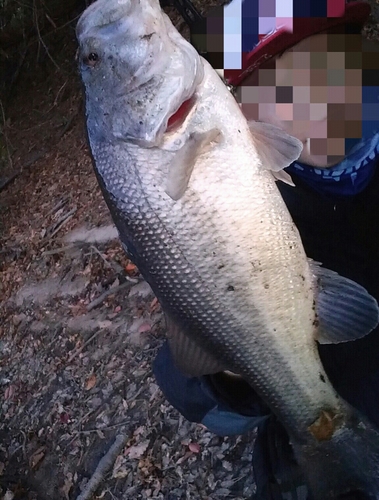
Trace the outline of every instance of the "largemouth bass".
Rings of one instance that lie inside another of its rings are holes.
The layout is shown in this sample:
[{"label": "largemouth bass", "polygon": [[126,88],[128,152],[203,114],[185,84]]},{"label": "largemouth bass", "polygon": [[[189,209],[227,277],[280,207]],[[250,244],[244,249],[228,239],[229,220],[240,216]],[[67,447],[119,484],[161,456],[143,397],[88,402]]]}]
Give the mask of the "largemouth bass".
[{"label": "largemouth bass", "polygon": [[339,397],[329,381],[318,356],[316,341],[331,342],[348,341],[365,335],[378,324],[378,305],[362,287],[307,260],[299,235],[276,186],[275,177],[288,181],[282,170],[300,155],[302,144],[271,125],[247,122],[235,100],[217,74],[180,35],[160,8],[158,0],[98,0],[85,11],[77,26],[80,68],[86,96],[87,131],[96,174],[125,249],[159,299],[175,334],[171,341],[178,364],[187,372],[202,374],[228,369],[247,380],[285,426],[315,500],[325,500],[352,489],[360,488],[379,498],[379,433],[369,421]]}]

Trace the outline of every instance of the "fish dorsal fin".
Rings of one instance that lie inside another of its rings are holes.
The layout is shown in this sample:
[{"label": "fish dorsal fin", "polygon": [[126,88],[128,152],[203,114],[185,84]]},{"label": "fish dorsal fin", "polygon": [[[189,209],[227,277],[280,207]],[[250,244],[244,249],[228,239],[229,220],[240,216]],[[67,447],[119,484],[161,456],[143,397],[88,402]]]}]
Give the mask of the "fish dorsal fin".
[{"label": "fish dorsal fin", "polygon": [[379,320],[379,310],[377,301],[370,295],[364,287],[349,279],[341,276],[337,273],[328,269],[321,267],[319,263],[313,262],[309,258],[312,271],[317,280],[317,302],[316,309],[319,322],[316,339],[320,344],[340,343],[355,340],[363,337],[370,333],[378,324]]},{"label": "fish dorsal fin", "polygon": [[288,134],[278,127],[264,122],[249,121],[248,123],[262,164],[263,169],[272,171],[275,179],[285,182],[293,186],[292,178],[287,174],[281,171],[299,158],[303,148],[301,141]]},{"label": "fish dorsal fin", "polygon": [[222,135],[219,129],[215,128],[203,133],[194,133],[189,136],[180,149],[175,152],[173,159],[170,163],[165,191],[173,200],[177,201],[183,196],[187,188],[196,162],[199,156],[208,152],[216,142],[220,142]]}]

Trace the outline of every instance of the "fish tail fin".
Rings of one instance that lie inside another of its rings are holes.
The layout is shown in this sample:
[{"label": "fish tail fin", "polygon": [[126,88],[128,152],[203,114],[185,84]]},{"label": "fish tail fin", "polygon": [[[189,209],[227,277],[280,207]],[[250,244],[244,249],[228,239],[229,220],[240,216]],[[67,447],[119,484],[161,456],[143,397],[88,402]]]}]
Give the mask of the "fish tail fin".
[{"label": "fish tail fin", "polygon": [[291,439],[296,458],[304,471],[313,500],[333,500],[349,492],[362,492],[363,498],[375,500],[379,498],[379,430],[369,421],[353,409],[350,409],[348,419],[344,425],[335,431],[331,439],[317,442],[314,438],[305,444],[296,442],[296,439]]}]

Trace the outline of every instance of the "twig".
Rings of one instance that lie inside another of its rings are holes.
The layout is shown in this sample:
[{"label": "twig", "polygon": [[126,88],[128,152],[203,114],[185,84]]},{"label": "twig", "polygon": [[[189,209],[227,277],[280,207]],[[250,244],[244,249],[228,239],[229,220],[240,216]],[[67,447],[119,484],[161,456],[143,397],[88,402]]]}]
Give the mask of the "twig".
[{"label": "twig", "polygon": [[21,174],[21,170],[17,170],[19,171],[14,172],[11,176],[0,183],[0,191],[2,191],[4,189],[14,180]]},{"label": "twig", "polygon": [[117,435],[115,441],[109,450],[106,454],[100,461],[96,469],[91,478],[88,482],[85,488],[81,494],[77,498],[77,500],[89,500],[93,494],[94,494],[108,472],[114,464],[117,457],[125,446],[127,442],[128,436],[124,435]]},{"label": "twig", "polygon": [[46,350],[48,351],[51,346],[55,343],[55,341],[57,334],[61,332],[61,331],[60,327],[59,327],[55,329],[53,336],[48,345],[47,343]]},{"label": "twig", "polygon": [[[65,28],[65,27],[78,20],[81,15],[82,14],[79,14],[72,19],[64,23],[63,25],[59,26],[58,26],[50,31],[47,32],[43,35],[46,37],[51,36],[49,35],[54,34],[58,31]],[[31,39],[29,43],[30,46],[37,42],[37,40],[35,39]]]},{"label": "twig", "polygon": [[90,248],[94,251],[100,256],[104,263],[106,267],[111,268],[112,268],[111,264],[110,264],[97,248],[93,245],[91,245]]},{"label": "twig", "polygon": [[66,80],[63,85],[62,85],[58,91],[58,92],[54,101],[54,104],[53,104],[55,107],[58,103],[58,99],[61,93],[65,87],[68,81],[68,79],[66,79]]},{"label": "twig", "polygon": [[10,95],[18,78],[23,65],[28,48],[26,45],[18,61],[16,70],[14,71],[9,85],[7,91],[7,96],[11,96]]},{"label": "twig", "polygon": [[109,488],[105,490],[105,493],[108,493],[111,497],[114,500],[118,500],[116,496],[114,495],[113,494]]},{"label": "twig", "polygon": [[76,112],[70,117],[62,130],[59,134],[58,137],[58,139],[61,139],[69,129],[71,126],[78,113]]},{"label": "twig", "polygon": [[68,360],[68,363],[70,363],[82,352],[84,348],[102,332],[102,329],[99,329],[79,348],[72,354]]},{"label": "twig", "polygon": [[20,448],[22,449],[23,453],[23,457],[26,462],[27,460],[26,445],[27,439],[26,435],[24,431],[20,429],[20,433],[22,434],[23,438],[23,442],[21,446],[14,451],[14,453]]},{"label": "twig", "polygon": [[117,262],[113,261],[109,262],[98,249],[95,245],[91,245],[90,248],[92,250],[99,255],[104,262],[105,266],[112,269],[117,273],[119,274],[123,272],[123,268]]},{"label": "twig", "polygon": [[45,11],[45,16],[52,26],[53,26],[54,30],[58,29],[57,28],[57,26],[48,14]]},{"label": "twig", "polygon": [[134,282],[127,281],[127,282],[121,284],[117,286],[106,291],[86,306],[87,311],[89,312],[93,309],[101,304],[108,296],[118,292],[124,288],[132,286],[132,284],[138,283],[138,281]]},{"label": "twig", "polygon": [[41,247],[45,245],[48,240],[52,238],[60,231],[64,224],[66,224],[73,217],[77,210],[77,207],[75,207],[65,214],[52,226],[53,230],[50,234],[46,235],[42,240],[40,244]]},{"label": "twig", "polygon": [[47,152],[47,149],[43,149],[39,151],[36,151],[30,154],[28,159],[26,159],[22,166],[23,170],[24,168],[28,168],[30,167],[40,159],[44,157],[44,156]]},{"label": "twig", "polygon": [[76,211],[76,209],[72,211],[71,212],[71,213],[64,218],[64,219],[58,227],[49,235],[48,239],[50,239],[54,237],[68,221],[72,219]]},{"label": "twig", "polygon": [[68,203],[70,197],[66,196],[62,198],[61,198],[59,202],[46,214],[47,216],[55,212],[56,212],[66,204]]},{"label": "twig", "polygon": [[56,98],[55,98],[53,103],[51,107],[49,107],[47,111],[44,112],[44,114],[45,116],[49,114],[54,108],[55,107],[57,106],[59,97],[61,93],[66,85],[68,81],[67,79],[60,88],[57,93]]},{"label": "twig", "polygon": [[7,152],[9,164],[12,169],[13,167],[13,162],[11,156],[11,154],[9,144],[9,140],[6,131],[6,122],[4,110],[3,105],[1,99],[0,101],[0,106],[2,115],[3,127],[3,133],[6,145]]},{"label": "twig", "polygon": [[91,429],[87,430],[77,431],[76,436],[75,434],[75,439],[80,435],[94,433],[99,431],[99,430],[103,431],[112,430],[130,424],[130,419],[119,423],[110,425],[102,428],[101,429],[95,428],[97,429]]},{"label": "twig", "polygon": [[72,209],[65,213],[51,226],[52,232],[54,232],[67,218],[75,213],[77,209],[76,205],[75,207],[72,208]]},{"label": "twig", "polygon": [[[36,161],[43,157],[46,152],[45,150],[33,155],[30,159],[25,161],[21,167],[21,169],[15,172],[8,178],[0,182],[0,192],[4,189],[16,179],[19,175],[23,173],[23,169],[31,167]],[[10,156],[7,138],[6,134],[4,132],[4,136],[6,140],[7,145],[8,157],[11,167],[13,167],[13,163]],[[0,102],[0,106],[2,109],[1,100]]]},{"label": "twig", "polygon": [[43,252],[42,257],[48,256],[60,253],[63,253],[75,248],[75,246],[73,245],[68,245],[70,246],[66,246],[57,248]]},{"label": "twig", "polygon": [[57,69],[60,70],[59,66],[52,57],[46,45],[41,36],[39,27],[37,10],[35,0],[33,2],[33,10],[35,18],[35,25],[37,32],[38,38],[45,50],[47,55]]}]

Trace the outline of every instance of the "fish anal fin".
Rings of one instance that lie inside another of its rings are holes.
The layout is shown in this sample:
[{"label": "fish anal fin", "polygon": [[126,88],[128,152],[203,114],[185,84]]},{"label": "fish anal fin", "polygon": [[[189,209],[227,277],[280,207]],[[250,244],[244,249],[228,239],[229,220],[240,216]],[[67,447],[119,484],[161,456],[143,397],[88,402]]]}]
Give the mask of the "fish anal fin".
[{"label": "fish anal fin", "polygon": [[320,344],[341,343],[356,340],[364,337],[372,331],[378,325],[379,319],[379,311],[378,304],[375,298],[371,296],[365,288],[350,279],[341,276],[337,273],[328,269],[321,267],[320,264],[310,260],[311,268],[317,280],[317,292],[316,310],[318,318],[318,326],[316,339]]},{"label": "fish anal fin", "polygon": [[218,360],[196,344],[193,340],[189,338],[177,324],[166,314],[167,336],[170,348],[175,364],[181,371],[187,375],[195,377],[217,373],[225,370],[224,365]]},{"label": "fish anal fin", "polygon": [[196,162],[201,155],[210,151],[216,142],[220,142],[222,135],[219,129],[215,128],[203,133],[194,133],[189,136],[180,149],[176,151],[170,164],[168,174],[165,190],[166,194],[176,201],[180,199],[184,194],[188,186]]}]

